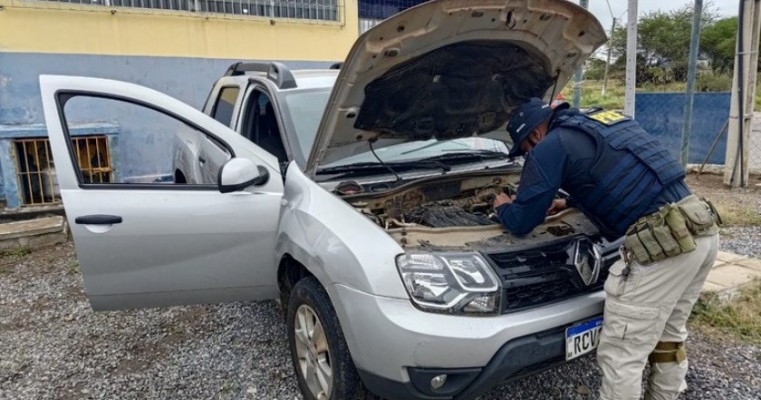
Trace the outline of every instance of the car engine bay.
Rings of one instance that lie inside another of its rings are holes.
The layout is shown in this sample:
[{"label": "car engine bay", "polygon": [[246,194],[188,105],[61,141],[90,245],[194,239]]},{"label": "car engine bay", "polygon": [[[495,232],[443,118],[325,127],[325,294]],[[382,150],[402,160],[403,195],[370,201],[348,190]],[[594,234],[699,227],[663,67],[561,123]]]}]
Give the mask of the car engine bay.
[{"label": "car engine bay", "polygon": [[528,235],[519,236],[505,231],[495,213],[493,206],[494,199],[499,193],[516,194],[520,174],[502,170],[425,178],[387,190],[375,192],[354,181],[343,182],[336,187],[335,193],[390,234],[404,248],[454,249],[466,247],[475,250],[490,252],[504,250],[505,245],[521,245],[534,246],[538,244],[576,235],[597,235],[597,228],[577,209],[568,209],[549,217]]}]

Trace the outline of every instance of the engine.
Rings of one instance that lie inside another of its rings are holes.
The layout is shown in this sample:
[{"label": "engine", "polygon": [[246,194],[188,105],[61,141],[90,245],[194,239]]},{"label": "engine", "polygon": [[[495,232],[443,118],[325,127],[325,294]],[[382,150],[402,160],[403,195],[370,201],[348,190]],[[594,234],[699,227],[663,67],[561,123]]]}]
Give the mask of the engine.
[{"label": "engine", "polygon": [[[499,193],[514,194],[516,187],[514,180],[518,177],[506,176],[478,176],[458,179],[436,179],[427,182],[412,184],[408,187],[403,186],[381,194],[352,194],[343,198],[364,214],[386,229],[398,227],[420,226],[437,228],[452,227],[483,226],[499,224],[493,210],[493,201]],[[362,190],[360,185],[351,185],[356,190]]]}]

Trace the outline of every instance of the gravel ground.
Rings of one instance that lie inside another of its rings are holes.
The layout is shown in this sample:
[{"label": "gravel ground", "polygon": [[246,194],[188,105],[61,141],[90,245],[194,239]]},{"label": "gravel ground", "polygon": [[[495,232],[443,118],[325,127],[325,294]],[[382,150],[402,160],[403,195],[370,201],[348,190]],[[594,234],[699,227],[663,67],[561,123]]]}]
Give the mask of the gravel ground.
[{"label": "gravel ground", "polygon": [[[198,306],[163,309],[94,313],[86,302],[71,243],[39,250],[28,255],[6,256],[0,262],[0,399],[300,399],[287,350],[285,328],[274,302],[240,303],[217,306]],[[690,388],[682,399],[759,399],[761,391],[761,348],[693,334],[689,343],[692,362],[688,377]],[[591,356],[567,365],[494,390],[480,399],[593,399],[599,384],[599,372]],[[738,231],[738,239],[725,240],[723,246],[738,250],[757,239],[760,231],[757,227],[753,232]]]}]

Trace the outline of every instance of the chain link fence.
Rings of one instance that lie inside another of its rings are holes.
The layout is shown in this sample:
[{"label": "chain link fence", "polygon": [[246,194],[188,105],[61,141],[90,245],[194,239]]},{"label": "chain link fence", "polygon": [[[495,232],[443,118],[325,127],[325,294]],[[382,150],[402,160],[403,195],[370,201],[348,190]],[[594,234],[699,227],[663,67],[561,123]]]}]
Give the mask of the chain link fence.
[{"label": "chain link fence", "polygon": [[[730,92],[719,92],[717,93],[695,93],[694,98],[691,131],[689,135],[688,164],[709,164],[724,165],[727,139],[726,131],[729,117]],[[675,158],[679,159],[683,143],[682,137],[685,114],[685,104],[688,96],[683,92],[641,92],[636,94],[635,105],[635,117],[642,127],[650,133],[658,137],[660,142],[668,149]]]},{"label": "chain link fence", "polygon": [[[689,137],[688,164],[710,165],[720,173],[724,168],[728,136],[732,77],[731,72],[715,73],[708,66],[699,64],[701,68],[696,79],[691,131]],[[637,71],[638,84],[635,101],[635,116],[642,126],[660,140],[676,158],[680,157],[686,97],[685,82],[677,79],[669,69],[649,67]],[[580,85],[581,94],[579,107],[583,108],[600,107],[608,109],[624,110],[624,71],[611,71],[606,85],[603,72],[604,60],[591,60],[585,68],[584,79]],[[761,88],[756,88],[756,111],[747,119],[751,126],[751,133],[744,146],[748,152],[748,168],[752,174],[761,174]],[[570,102],[573,97],[575,82],[569,82],[560,95]]]}]

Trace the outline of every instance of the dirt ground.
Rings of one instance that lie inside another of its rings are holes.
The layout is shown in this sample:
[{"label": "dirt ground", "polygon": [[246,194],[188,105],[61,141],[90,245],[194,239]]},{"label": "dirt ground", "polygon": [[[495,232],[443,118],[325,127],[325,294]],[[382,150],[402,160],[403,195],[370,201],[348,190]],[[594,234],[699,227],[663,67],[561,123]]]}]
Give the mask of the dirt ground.
[{"label": "dirt ground", "polygon": [[699,197],[705,197],[715,204],[722,214],[727,216],[730,221],[724,221],[731,225],[761,225],[761,187],[756,185],[761,183],[761,175],[751,175],[748,188],[730,188],[723,184],[723,175],[708,173],[703,173],[699,176],[695,173],[688,173],[686,181],[692,191]]}]

